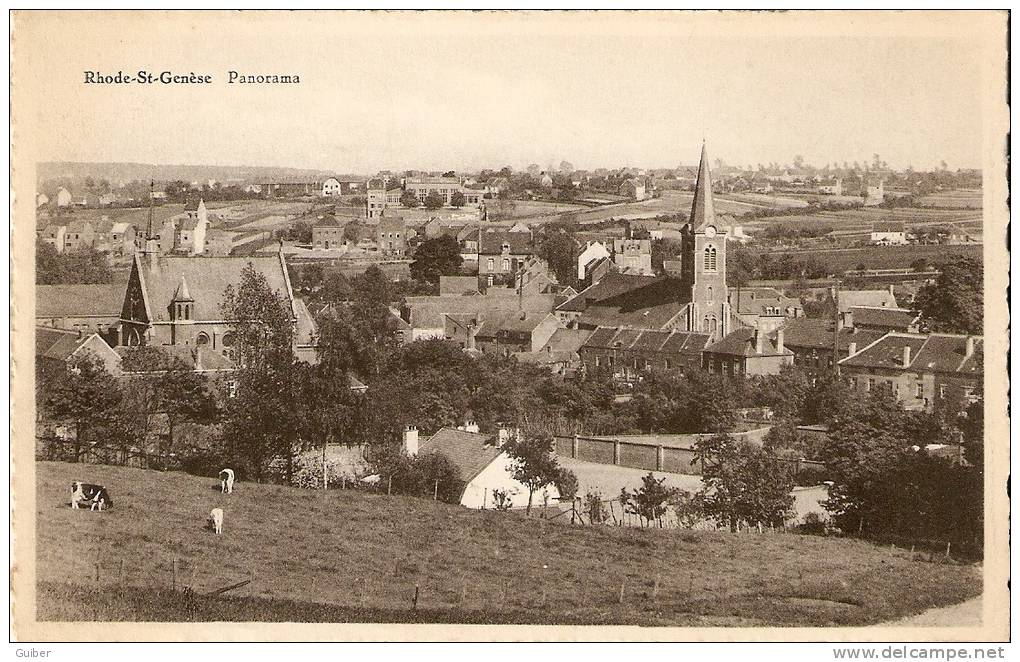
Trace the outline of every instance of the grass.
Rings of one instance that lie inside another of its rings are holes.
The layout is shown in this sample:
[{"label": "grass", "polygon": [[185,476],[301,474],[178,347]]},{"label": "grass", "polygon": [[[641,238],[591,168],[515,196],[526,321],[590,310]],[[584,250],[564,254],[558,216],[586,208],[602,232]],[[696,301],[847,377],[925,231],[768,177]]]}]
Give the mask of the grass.
[{"label": "grass", "polygon": [[963,245],[919,245],[870,246],[858,248],[808,250],[803,248],[793,251],[769,251],[770,255],[792,254],[799,259],[813,259],[826,265],[833,273],[856,269],[862,263],[868,269],[885,269],[908,268],[916,259],[923,258],[932,266],[958,255],[983,260],[983,248],[981,244]]},{"label": "grass", "polygon": [[[43,620],[213,620],[643,624],[647,625],[762,625],[811,626],[872,624],[963,601],[980,593],[980,571],[971,566],[915,560],[912,554],[853,540],[781,534],[758,534],[572,526],[511,513],[469,510],[426,500],[349,491],[315,492],[238,482],[234,495],[220,495],[215,479],[108,466],[39,462],[37,466],[38,619]],[[105,484],[116,505],[104,513],[68,508],[70,482],[77,479]],[[204,528],[206,515],[215,505],[225,508],[224,534],[218,537]],[[252,583],[215,598],[207,593],[250,578]],[[410,608],[416,585],[420,593],[417,611]],[[193,594],[170,590],[173,585],[193,587]]]}]

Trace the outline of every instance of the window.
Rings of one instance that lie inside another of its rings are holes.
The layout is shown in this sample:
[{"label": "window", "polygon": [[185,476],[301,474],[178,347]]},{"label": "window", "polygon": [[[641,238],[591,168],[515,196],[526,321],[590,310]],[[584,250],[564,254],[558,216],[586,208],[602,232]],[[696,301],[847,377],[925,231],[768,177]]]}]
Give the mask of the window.
[{"label": "window", "polygon": [[705,248],[704,255],[704,271],[713,271],[713,272],[717,270],[717,251],[716,246],[710,245]]},{"label": "window", "polygon": [[601,365],[601,358],[597,356],[595,358],[595,365],[596,367],[600,367]]},{"label": "window", "polygon": [[915,397],[919,399],[923,398],[924,390],[923,383],[920,382],[916,384],[916,395]]},{"label": "window", "polygon": [[943,384],[939,386],[939,397],[941,398],[945,398],[946,396],[947,388],[945,384]]},{"label": "window", "polygon": [[665,362],[665,368],[668,370],[672,369],[672,364],[670,359],[666,359]]},{"label": "window", "polygon": [[510,263],[509,259],[503,259],[502,262],[502,270],[505,271],[509,271],[510,269]]},{"label": "window", "polygon": [[[491,272],[494,268],[494,260],[490,257],[487,261],[487,270]],[[490,284],[491,286],[491,281]]]},{"label": "window", "polygon": [[200,347],[203,346],[208,345],[210,341],[209,337],[205,332],[200,332],[196,338],[196,345]]},{"label": "window", "polygon": [[191,306],[187,304],[185,304],[183,308],[184,310],[184,319],[186,320],[190,320],[190,310]]},{"label": "window", "polygon": [[874,390],[875,386],[875,378],[869,378],[868,380],[867,391],[871,391]]}]

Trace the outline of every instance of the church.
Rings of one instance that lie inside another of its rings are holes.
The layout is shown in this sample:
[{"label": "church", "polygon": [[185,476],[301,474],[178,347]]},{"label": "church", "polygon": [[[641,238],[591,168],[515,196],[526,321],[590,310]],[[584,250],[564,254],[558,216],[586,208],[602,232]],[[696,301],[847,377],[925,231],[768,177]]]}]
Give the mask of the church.
[{"label": "church", "polygon": [[689,220],[681,230],[681,266],[677,277],[661,277],[609,272],[577,295],[556,308],[556,314],[568,327],[584,329],[607,327],[687,332],[707,335],[710,343],[720,340],[736,328],[744,326],[759,326],[759,318],[753,314],[739,314],[731,309],[730,294],[726,281],[727,228],[716,220],[707,147],[703,144]]}]

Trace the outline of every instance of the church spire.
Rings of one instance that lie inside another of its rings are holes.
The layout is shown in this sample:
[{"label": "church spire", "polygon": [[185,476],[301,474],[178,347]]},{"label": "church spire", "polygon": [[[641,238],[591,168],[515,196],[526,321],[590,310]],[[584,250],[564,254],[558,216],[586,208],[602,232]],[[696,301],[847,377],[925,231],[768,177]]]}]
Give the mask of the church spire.
[{"label": "church spire", "polygon": [[715,223],[715,216],[712,192],[712,183],[706,144],[703,143],[690,219],[691,229],[696,230]]},{"label": "church spire", "polygon": [[182,275],[181,280],[171,300],[173,302],[193,301],[194,300],[191,295],[184,275]]}]

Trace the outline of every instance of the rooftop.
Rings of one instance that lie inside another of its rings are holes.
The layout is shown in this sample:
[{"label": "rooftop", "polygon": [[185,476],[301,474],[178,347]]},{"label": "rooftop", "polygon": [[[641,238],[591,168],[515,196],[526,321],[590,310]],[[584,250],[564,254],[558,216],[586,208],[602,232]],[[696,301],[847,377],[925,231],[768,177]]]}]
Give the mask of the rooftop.
[{"label": "rooftop", "polygon": [[124,301],[127,281],[110,284],[63,285],[36,285],[36,318],[73,317],[106,317],[119,318]]},{"label": "rooftop", "polygon": [[419,446],[419,455],[427,453],[437,453],[445,456],[457,467],[460,480],[467,484],[495,460],[502,452],[493,442],[492,436],[447,428],[442,428]]}]

